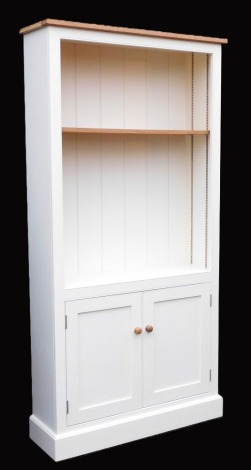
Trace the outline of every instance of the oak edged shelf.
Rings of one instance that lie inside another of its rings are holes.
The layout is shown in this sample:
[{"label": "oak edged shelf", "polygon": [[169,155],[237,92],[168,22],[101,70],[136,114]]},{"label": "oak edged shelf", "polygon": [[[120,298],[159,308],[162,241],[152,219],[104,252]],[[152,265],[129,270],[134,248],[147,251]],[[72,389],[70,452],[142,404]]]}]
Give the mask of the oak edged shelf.
[{"label": "oak edged shelf", "polygon": [[63,134],[106,134],[129,135],[192,135],[209,135],[211,131],[207,130],[175,130],[141,129],[123,129],[97,128],[93,128],[63,127],[62,130]]}]

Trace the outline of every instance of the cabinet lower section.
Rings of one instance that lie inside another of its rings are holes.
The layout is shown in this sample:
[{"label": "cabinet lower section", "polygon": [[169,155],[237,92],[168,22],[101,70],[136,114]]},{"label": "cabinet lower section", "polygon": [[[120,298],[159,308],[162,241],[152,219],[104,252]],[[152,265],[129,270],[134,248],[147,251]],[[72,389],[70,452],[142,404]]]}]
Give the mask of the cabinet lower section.
[{"label": "cabinet lower section", "polygon": [[68,412],[67,417],[67,425],[75,425],[147,407],[203,394],[210,392],[210,283],[184,286],[142,292],[92,298],[67,303],[66,309],[67,319],[66,342],[67,387]]},{"label": "cabinet lower section", "polygon": [[57,434],[46,426],[33,414],[30,419],[30,437],[56,461],[88,453],[222,416],[222,398],[218,395],[211,381],[212,362],[210,345],[211,337],[211,283],[194,284],[186,285],[123,294],[109,295],[82,299],[66,302],[65,310],[66,320],[65,325],[66,393],[65,426],[62,432]]},{"label": "cabinet lower section", "polygon": [[70,427],[64,432],[60,434],[55,434],[39,420],[33,414],[30,419],[30,438],[45,451],[48,455],[56,461],[58,461],[70,458],[122,444],[154,435],[212,419],[221,417],[223,412],[223,401],[221,396],[217,395],[209,395],[202,397],[195,397],[192,399],[178,401],[163,405],[146,408],[146,409],[111,417],[104,420],[86,423],[86,425]]}]

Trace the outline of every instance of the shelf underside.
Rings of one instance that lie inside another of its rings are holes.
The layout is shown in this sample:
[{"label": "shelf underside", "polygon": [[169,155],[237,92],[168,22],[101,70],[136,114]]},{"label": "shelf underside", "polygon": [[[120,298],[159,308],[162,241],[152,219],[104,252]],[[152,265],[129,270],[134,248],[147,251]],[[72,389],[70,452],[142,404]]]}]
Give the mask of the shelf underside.
[{"label": "shelf underside", "polygon": [[133,129],[99,128],[87,128],[67,127],[63,127],[61,131],[65,134],[106,134],[129,135],[209,135],[210,131],[208,130],[170,130],[148,129]]},{"label": "shelf underside", "polygon": [[178,266],[174,266],[158,268],[140,269],[142,270],[115,271],[111,272],[95,273],[83,276],[80,275],[65,284],[65,289],[70,289],[104,285],[109,285],[119,283],[139,281],[150,279],[154,279],[165,278],[175,276],[181,276],[202,273],[208,272],[210,270],[194,265],[182,265]]}]

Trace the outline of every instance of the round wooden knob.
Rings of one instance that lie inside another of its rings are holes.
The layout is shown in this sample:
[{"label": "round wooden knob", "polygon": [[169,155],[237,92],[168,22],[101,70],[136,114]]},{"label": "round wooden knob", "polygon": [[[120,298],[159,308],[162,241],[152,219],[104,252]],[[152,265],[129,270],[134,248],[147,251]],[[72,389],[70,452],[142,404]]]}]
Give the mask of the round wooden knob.
[{"label": "round wooden knob", "polygon": [[134,333],[138,335],[142,333],[142,328],[138,327],[137,326],[134,330]]},{"label": "round wooden knob", "polygon": [[151,332],[153,331],[153,326],[151,325],[147,325],[145,328],[146,332],[150,333]]}]

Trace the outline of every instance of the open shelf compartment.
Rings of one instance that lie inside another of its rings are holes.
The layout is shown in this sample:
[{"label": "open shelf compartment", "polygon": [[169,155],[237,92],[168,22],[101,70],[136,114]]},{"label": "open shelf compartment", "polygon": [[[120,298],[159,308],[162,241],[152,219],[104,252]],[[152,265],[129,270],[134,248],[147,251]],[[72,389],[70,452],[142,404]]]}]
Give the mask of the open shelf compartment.
[{"label": "open shelf compartment", "polygon": [[71,288],[199,272],[204,272],[208,267],[208,147],[210,135],[208,128],[208,55],[158,50],[66,42],[62,42],[62,114],[64,225],[64,254],[65,288]]}]

